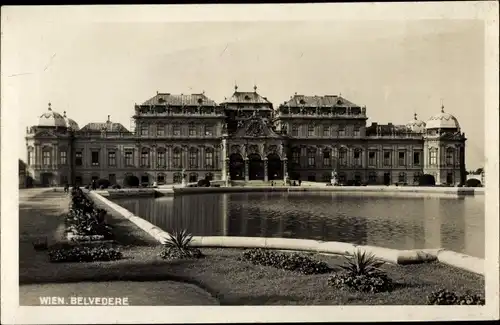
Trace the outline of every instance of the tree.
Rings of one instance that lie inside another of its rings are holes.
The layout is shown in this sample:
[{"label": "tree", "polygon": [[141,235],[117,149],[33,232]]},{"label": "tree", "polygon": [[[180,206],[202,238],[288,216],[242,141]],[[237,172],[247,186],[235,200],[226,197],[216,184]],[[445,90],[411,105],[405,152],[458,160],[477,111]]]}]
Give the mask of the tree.
[{"label": "tree", "polygon": [[134,187],[138,187],[139,185],[139,178],[133,175],[127,175],[124,179],[124,183],[123,181],[124,186]]},{"label": "tree", "polygon": [[484,169],[485,168],[478,168],[475,172],[476,175],[479,175],[483,173]]},{"label": "tree", "polygon": [[433,175],[427,174],[423,174],[425,175],[421,175],[419,179],[419,186],[434,186],[435,184],[435,178]]}]

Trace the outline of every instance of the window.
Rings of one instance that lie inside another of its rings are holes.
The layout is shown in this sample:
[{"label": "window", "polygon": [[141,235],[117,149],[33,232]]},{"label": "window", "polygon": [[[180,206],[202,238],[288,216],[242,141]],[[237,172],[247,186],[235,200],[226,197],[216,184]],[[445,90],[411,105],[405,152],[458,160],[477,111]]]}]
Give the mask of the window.
[{"label": "window", "polygon": [[298,148],[297,148],[293,150],[292,155],[292,163],[295,164],[299,165],[300,163],[300,152]]},{"label": "window", "polygon": [[181,130],[179,125],[178,124],[174,124],[173,127],[173,135],[176,136],[180,136],[181,134]]},{"label": "window", "polygon": [[406,164],[405,157],[405,153],[404,151],[400,151],[399,153],[398,151],[398,162],[399,166],[405,166]]},{"label": "window", "polygon": [[314,125],[308,125],[308,136],[314,136]]},{"label": "window", "polygon": [[361,151],[360,149],[356,149],[354,152],[354,162],[355,166],[361,166]]},{"label": "window", "polygon": [[157,183],[161,185],[161,184],[165,184],[165,175],[163,174],[158,174],[157,179]]},{"label": "window", "polygon": [[420,180],[421,174],[420,172],[416,172],[414,173],[413,182],[415,184],[419,184]]},{"label": "window", "polygon": [[376,166],[376,152],[374,151],[370,151],[368,154],[368,162],[369,166]]},{"label": "window", "polygon": [[212,136],[213,134],[213,127],[208,125],[206,126],[205,127],[205,136]]},{"label": "window", "polygon": [[214,154],[213,149],[209,148],[207,148],[205,152],[205,168],[209,169],[213,169],[214,167]]},{"label": "window", "polygon": [[181,149],[179,148],[175,148],[173,152],[173,161],[172,159],[173,167],[176,168],[180,168],[181,166]]},{"label": "window", "polygon": [[323,136],[325,137],[329,137],[330,135],[330,127],[326,125],[324,126],[323,127]]},{"label": "window", "polygon": [[76,152],[75,155],[75,165],[77,166],[81,166],[83,165],[83,161],[82,152]]},{"label": "window", "polygon": [[430,165],[437,165],[437,149],[429,149],[430,156],[429,157],[429,161]]},{"label": "window", "polygon": [[50,166],[51,164],[51,152],[48,150],[44,150],[42,153],[42,160],[43,166]]},{"label": "window", "polygon": [[315,158],[316,152],[313,150],[309,150],[307,155],[308,159],[308,167],[315,167],[316,163],[315,162]]},{"label": "window", "polygon": [[166,152],[162,150],[157,152],[157,167],[160,168],[165,168],[166,166]]},{"label": "window", "polygon": [[415,166],[419,166],[420,164],[420,152],[414,152],[413,155],[413,165]]},{"label": "window", "polygon": [[323,166],[330,166],[331,164],[331,158],[330,151],[327,149],[323,151]]},{"label": "window", "polygon": [[108,175],[108,179],[110,183],[111,184],[116,184],[116,174],[110,174]]},{"label": "window", "polygon": [[340,172],[338,175],[339,179],[339,183],[341,184],[345,184],[346,176],[344,172]]},{"label": "window", "polygon": [[33,165],[34,163],[34,154],[33,150],[30,150],[28,153],[28,165]]},{"label": "window", "polygon": [[141,161],[140,163],[141,167],[149,166],[149,150],[147,149],[143,149],[141,152]]},{"label": "window", "polygon": [[345,129],[342,125],[340,128],[339,126],[338,132],[338,136],[345,136]]},{"label": "window", "polygon": [[192,168],[197,168],[198,166],[198,152],[196,148],[191,148],[189,154],[189,167]]},{"label": "window", "polygon": [[190,124],[189,127],[189,136],[196,136],[196,126],[192,124]]},{"label": "window", "polygon": [[446,151],[446,164],[449,166],[454,164],[454,149],[452,148],[448,148]]},{"label": "window", "polygon": [[157,136],[163,137],[164,135],[165,137],[165,126],[162,124],[158,124],[157,127]]},{"label": "window", "polygon": [[353,135],[356,137],[358,137],[360,134],[360,128],[356,126],[355,126],[353,131]]},{"label": "window", "polygon": [[400,172],[398,178],[398,182],[401,183],[406,183],[406,173],[404,172]]},{"label": "window", "polygon": [[389,166],[393,165],[391,163],[391,152],[389,151],[384,151],[384,166]]},{"label": "window", "polygon": [[99,166],[99,151],[92,151],[91,154],[91,162],[92,166]]},{"label": "window", "polygon": [[108,166],[116,166],[116,152],[112,151],[108,152]]},{"label": "window", "polygon": [[147,125],[143,125],[143,127],[142,125],[140,129],[141,135],[142,136],[147,136],[148,134],[148,132],[149,130]]},{"label": "window", "polygon": [[362,179],[361,174],[358,172],[356,172],[354,176],[354,180],[358,183],[361,183]]},{"label": "window", "polygon": [[370,184],[375,184],[377,181],[377,176],[376,172],[370,172],[368,176],[368,180]]},{"label": "window", "polygon": [[347,150],[345,148],[341,148],[339,151],[339,160],[340,166],[346,166],[347,164]]},{"label": "window", "polygon": [[299,130],[298,126],[296,125],[292,125],[292,136],[298,136]]},{"label": "window", "polygon": [[133,152],[131,151],[126,151],[125,154],[125,166],[131,166],[135,165],[133,163]]},{"label": "window", "polygon": [[182,183],[182,174],[180,173],[175,173],[173,177],[173,183]]},{"label": "window", "polygon": [[60,151],[60,164],[62,165],[66,165],[67,163],[67,151]]}]

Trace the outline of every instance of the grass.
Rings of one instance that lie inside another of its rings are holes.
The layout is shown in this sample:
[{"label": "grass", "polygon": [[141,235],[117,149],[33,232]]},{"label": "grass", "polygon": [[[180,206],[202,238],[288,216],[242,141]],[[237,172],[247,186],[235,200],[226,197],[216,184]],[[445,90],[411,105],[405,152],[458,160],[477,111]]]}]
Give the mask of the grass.
[{"label": "grass", "polygon": [[[36,287],[44,287],[43,292],[47,295],[51,292],[59,292],[53,295],[70,296],[73,291],[82,289],[88,295],[98,295],[109,287],[116,296],[130,295],[130,301],[140,301],[152,304],[167,304],[180,305],[189,300],[192,304],[253,305],[426,305],[426,298],[431,292],[442,288],[463,293],[467,290],[484,296],[484,277],[437,263],[416,264],[403,266],[387,264],[381,267],[397,285],[393,292],[372,294],[346,291],[327,286],[328,274],[320,275],[305,275],[237,260],[243,250],[236,249],[201,249],[207,258],[168,261],[160,258],[161,247],[148,235],[127,220],[116,216],[109,216],[107,221],[115,227],[117,245],[124,254],[124,259],[111,262],[49,264],[46,252],[33,252],[31,261],[20,264],[19,276],[25,295],[21,302],[31,299],[28,292],[30,287],[36,292]],[[344,259],[339,256],[315,255],[333,267],[343,263]],[[211,297],[202,294],[202,290],[208,292]],[[182,285],[189,289],[181,290]]]}]

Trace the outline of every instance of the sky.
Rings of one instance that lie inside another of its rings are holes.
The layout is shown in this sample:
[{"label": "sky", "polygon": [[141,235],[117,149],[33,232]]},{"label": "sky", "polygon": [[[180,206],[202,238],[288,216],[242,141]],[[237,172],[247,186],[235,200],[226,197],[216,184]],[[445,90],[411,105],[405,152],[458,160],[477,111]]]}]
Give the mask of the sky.
[{"label": "sky", "polygon": [[371,122],[405,124],[417,113],[423,121],[440,112],[442,102],[446,111],[457,118],[468,139],[466,150],[466,169],[471,170],[484,166],[484,55],[484,23],[480,20],[347,20],[176,22],[116,22],[48,19],[42,15],[25,15],[9,21],[2,35],[2,57],[8,64],[2,64],[2,87],[11,93],[8,110],[17,110],[19,119],[19,130],[13,136],[19,143],[19,158],[25,159],[26,151],[24,138],[27,126],[36,125],[40,115],[47,111],[47,103],[60,114],[64,111],[82,127],[89,122],[104,122],[110,114],[112,122],[119,122],[129,129],[135,103],[141,103],[154,96],[157,91],[180,94],[203,92],[218,103],[233,94],[235,82],[241,91],[252,91],[255,84],[259,93],[278,106],[296,92],[303,95],[339,95],[367,108],[368,126]]}]

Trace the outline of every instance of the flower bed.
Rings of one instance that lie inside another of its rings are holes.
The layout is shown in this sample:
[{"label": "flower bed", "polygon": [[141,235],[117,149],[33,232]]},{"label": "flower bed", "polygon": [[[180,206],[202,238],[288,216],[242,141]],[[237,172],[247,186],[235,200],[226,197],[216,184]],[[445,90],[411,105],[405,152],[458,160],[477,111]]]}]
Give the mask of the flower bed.
[{"label": "flower bed", "polygon": [[245,251],[239,259],[244,261],[248,261],[254,264],[266,266],[270,266],[281,269],[298,272],[304,274],[320,274],[332,272],[334,270],[324,262],[315,260],[305,255],[297,253],[288,253],[258,249],[252,249]]},{"label": "flower bed", "polygon": [[79,245],[78,246],[58,248],[53,249],[49,250],[49,261],[53,263],[68,262],[82,262],[105,261],[109,261],[118,260],[123,257],[122,253],[115,249],[111,247],[107,247],[103,245],[95,246],[96,247]]},{"label": "flower bed", "polygon": [[106,210],[96,208],[91,200],[87,198],[80,188],[73,188],[71,192],[72,199],[71,200],[69,212],[66,218],[66,225],[67,239],[71,241],[100,241],[113,239],[112,228],[105,222]]}]

